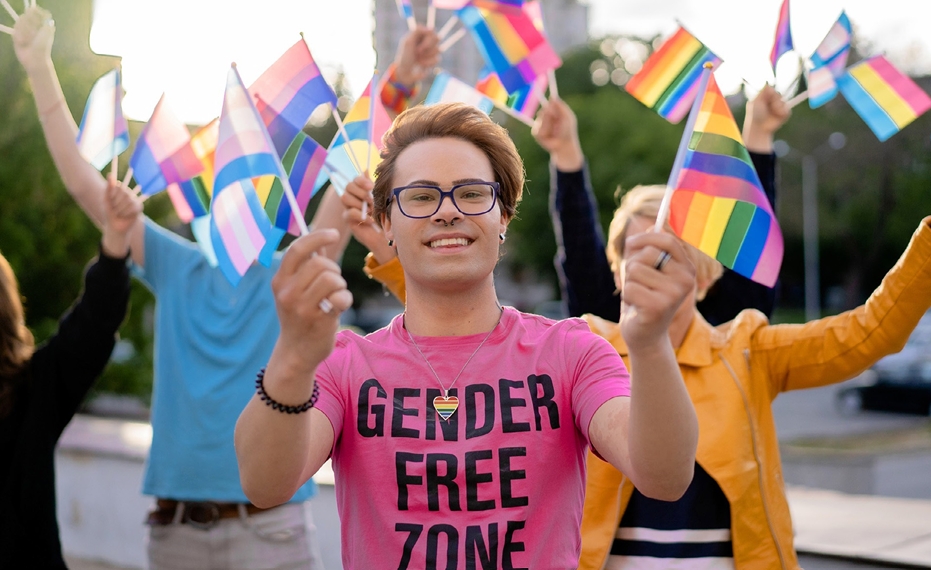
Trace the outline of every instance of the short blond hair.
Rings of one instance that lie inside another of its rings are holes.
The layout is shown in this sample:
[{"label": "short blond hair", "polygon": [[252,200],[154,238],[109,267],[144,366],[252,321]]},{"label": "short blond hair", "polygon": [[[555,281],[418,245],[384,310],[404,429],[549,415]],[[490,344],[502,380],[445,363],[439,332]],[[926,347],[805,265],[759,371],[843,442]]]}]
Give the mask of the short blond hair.
[{"label": "short blond hair", "polygon": [[[639,185],[625,193],[613,217],[609,228],[606,252],[612,271],[617,272],[623,259],[624,246],[631,220],[635,217],[642,217],[656,220],[666,188],[660,185]],[[723,274],[722,264],[693,246],[681,240],[684,246],[687,254],[695,267],[698,287],[696,298],[700,302],[710,288]],[[667,231],[673,232],[667,220],[665,227]]]}]

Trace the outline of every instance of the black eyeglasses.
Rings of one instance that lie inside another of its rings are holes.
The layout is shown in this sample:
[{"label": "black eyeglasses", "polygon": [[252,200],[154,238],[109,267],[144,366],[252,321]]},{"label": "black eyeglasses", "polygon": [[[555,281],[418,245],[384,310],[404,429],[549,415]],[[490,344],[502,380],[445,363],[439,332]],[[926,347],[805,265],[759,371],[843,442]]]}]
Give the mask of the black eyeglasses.
[{"label": "black eyeglasses", "polygon": [[479,181],[459,184],[452,187],[449,191],[445,191],[437,186],[427,185],[414,185],[401,187],[393,189],[392,194],[397,201],[401,213],[410,218],[428,218],[437,213],[442,203],[444,197],[448,196],[458,211],[465,215],[473,216],[485,214],[493,209],[499,192],[499,182],[490,182]]}]

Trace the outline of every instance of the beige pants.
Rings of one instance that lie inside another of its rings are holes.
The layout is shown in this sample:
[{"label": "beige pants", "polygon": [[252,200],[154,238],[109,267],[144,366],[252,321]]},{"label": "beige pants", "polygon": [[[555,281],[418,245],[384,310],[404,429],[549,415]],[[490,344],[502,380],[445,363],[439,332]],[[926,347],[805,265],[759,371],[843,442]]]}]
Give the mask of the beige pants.
[{"label": "beige pants", "polygon": [[150,526],[147,539],[148,567],[152,570],[248,570],[323,569],[316,532],[310,509],[310,502],[284,505],[261,513],[220,520],[217,525],[205,530],[189,524],[181,524],[179,515],[172,524]]}]

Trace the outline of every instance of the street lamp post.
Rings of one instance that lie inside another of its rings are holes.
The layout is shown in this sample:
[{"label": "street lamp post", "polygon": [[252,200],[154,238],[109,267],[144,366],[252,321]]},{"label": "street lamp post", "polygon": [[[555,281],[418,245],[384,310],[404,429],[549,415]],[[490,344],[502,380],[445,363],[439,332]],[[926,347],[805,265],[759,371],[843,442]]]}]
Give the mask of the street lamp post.
[{"label": "street lamp post", "polygon": [[[823,142],[810,152],[801,156],[802,182],[803,251],[804,259],[805,305],[805,321],[817,320],[821,315],[820,286],[819,229],[817,180],[818,172],[818,155],[826,149],[839,150],[845,146],[846,138],[843,133],[834,132]],[[801,153],[790,147],[785,141],[779,140],[774,143],[774,150],[779,158]]]}]

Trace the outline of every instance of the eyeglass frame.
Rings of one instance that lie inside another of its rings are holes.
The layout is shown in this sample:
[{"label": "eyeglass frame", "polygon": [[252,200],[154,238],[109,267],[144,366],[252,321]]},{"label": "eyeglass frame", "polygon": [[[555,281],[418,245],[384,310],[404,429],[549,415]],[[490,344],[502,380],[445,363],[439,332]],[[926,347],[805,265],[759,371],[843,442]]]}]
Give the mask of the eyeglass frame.
[{"label": "eyeglass frame", "polygon": [[[451,202],[459,213],[468,216],[478,216],[486,214],[492,210],[500,197],[500,183],[496,181],[483,181],[479,180],[475,181],[466,182],[454,185],[447,192],[435,185],[423,184],[415,184],[393,188],[391,194],[392,198],[389,199],[387,206],[390,207],[392,199],[397,202],[402,215],[412,219],[425,219],[434,216],[442,206],[443,200],[448,196]],[[403,191],[412,188],[417,188],[434,189],[439,192],[440,196],[436,209],[432,214],[421,216],[413,216],[406,213],[400,205],[399,194]],[[475,213],[467,213],[461,210],[456,201],[454,195],[455,190],[464,186],[477,185],[475,184],[489,185],[492,189],[492,198],[490,207],[485,212]]]}]

